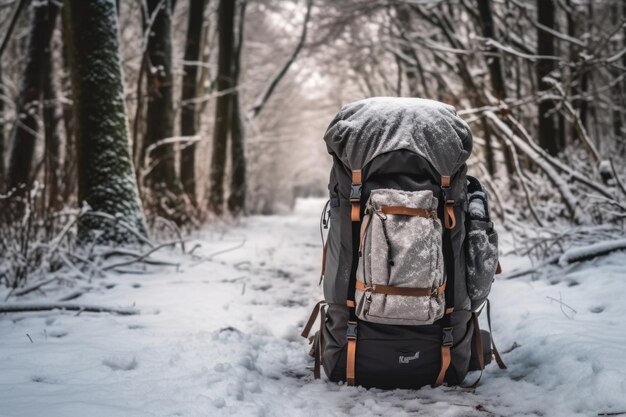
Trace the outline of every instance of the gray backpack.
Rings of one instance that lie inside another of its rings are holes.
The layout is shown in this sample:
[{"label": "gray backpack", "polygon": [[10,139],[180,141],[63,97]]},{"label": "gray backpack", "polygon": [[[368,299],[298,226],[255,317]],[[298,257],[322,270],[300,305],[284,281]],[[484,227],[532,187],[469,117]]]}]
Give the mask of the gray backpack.
[{"label": "gray backpack", "polygon": [[[321,365],[330,381],[345,381],[350,385],[388,389],[399,388],[418,388],[425,385],[460,384],[469,370],[482,369],[494,356],[500,367],[504,368],[489,332],[479,330],[477,316],[486,304],[495,273],[499,270],[496,235],[490,218],[487,194],[476,178],[466,176],[466,162],[473,148],[469,126],[457,116],[453,107],[435,101],[410,98],[380,98],[366,99],[345,105],[330,124],[324,138],[334,162],[329,181],[330,198],[322,214],[321,226],[329,229],[323,252],[322,272],[324,300],[317,303],[301,335],[312,342],[311,354],[314,358],[314,376],[319,379]],[[319,331],[309,337],[318,315]]]}]

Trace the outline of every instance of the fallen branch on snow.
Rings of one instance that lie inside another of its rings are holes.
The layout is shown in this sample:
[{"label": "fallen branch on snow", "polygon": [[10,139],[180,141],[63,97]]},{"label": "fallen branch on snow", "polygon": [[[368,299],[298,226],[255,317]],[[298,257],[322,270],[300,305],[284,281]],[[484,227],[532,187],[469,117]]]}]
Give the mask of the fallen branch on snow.
[{"label": "fallen branch on snow", "polygon": [[560,266],[566,266],[573,263],[592,259],[596,257],[620,250],[626,250],[626,239],[620,239],[616,240],[613,240],[601,242],[586,246],[569,249],[566,251],[559,257],[558,262]]},{"label": "fallen branch on snow", "polygon": [[5,304],[0,305],[0,313],[32,312],[41,311],[60,310],[86,312],[109,313],[123,315],[135,315],[140,313],[139,309],[131,308],[120,308],[92,305],[86,305],[58,302],[60,303],[27,303]]}]

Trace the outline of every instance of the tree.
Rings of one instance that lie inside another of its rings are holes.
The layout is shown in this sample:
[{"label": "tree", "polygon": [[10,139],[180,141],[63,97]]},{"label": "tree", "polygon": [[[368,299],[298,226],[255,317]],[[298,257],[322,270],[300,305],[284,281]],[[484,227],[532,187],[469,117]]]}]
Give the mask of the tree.
[{"label": "tree", "polygon": [[[555,26],[555,6],[553,0],[537,0],[537,13],[539,25],[543,25],[545,29],[539,26],[537,30],[537,55],[545,57],[553,57],[555,53],[555,45],[554,36],[551,32]],[[538,117],[539,121],[538,134],[539,144],[551,154],[556,155],[561,149],[557,135],[554,116],[555,106],[552,100],[543,98],[538,105]],[[536,67],[537,79],[540,93],[550,90],[551,84],[543,80],[545,76],[549,76],[556,67],[555,61],[549,58],[539,58]]]},{"label": "tree", "polygon": [[2,98],[4,95],[4,89],[2,67],[0,63],[0,191],[4,189],[5,177],[5,165],[4,161],[5,147],[4,120],[4,101]]},{"label": "tree", "polygon": [[29,186],[36,141],[39,129],[37,118],[38,111],[42,96],[43,83],[42,70],[52,34],[58,7],[54,1],[32,2],[32,14],[26,54],[17,106],[17,119],[12,134],[12,145],[7,176],[8,189],[16,188],[21,185]]},{"label": "tree", "polygon": [[66,0],[65,5],[67,23],[73,98],[76,123],[75,132],[77,147],[79,186],[79,201],[88,203],[93,210],[117,217],[119,222],[125,223],[129,227],[124,229],[115,228],[101,216],[87,216],[81,224],[81,235],[85,237],[89,231],[100,230],[104,241],[125,242],[136,240],[136,235],[127,231],[131,229],[141,236],[148,235],[140,201],[130,152],[128,123],[123,90],[119,34],[115,0]]},{"label": "tree", "polygon": [[174,148],[172,144],[159,144],[159,142],[172,137],[174,132],[174,118],[171,29],[171,5],[170,0],[147,0],[148,10],[148,15],[154,18],[152,25],[145,29],[151,32],[148,36],[147,51],[148,64],[145,68],[148,88],[148,100],[146,120],[146,133],[144,138],[141,162],[147,159],[153,161],[145,179],[149,187],[159,193],[162,189],[175,190],[179,187],[176,173]]},{"label": "tree", "polygon": [[[237,215],[241,213],[245,210],[246,187],[246,168],[245,145],[245,127],[243,117],[243,112],[239,92],[236,88],[232,95],[231,132],[231,172],[230,194],[228,200],[228,208],[231,213]],[[243,0],[240,5],[239,21],[235,49],[233,67],[233,77],[234,85],[238,86],[241,67],[241,52],[243,47],[244,37],[244,31],[245,13],[247,2]]]},{"label": "tree", "polygon": [[44,138],[45,143],[44,154],[45,191],[47,198],[45,202],[47,208],[56,209],[61,209],[64,200],[60,194],[59,180],[60,176],[60,150],[61,144],[58,130],[58,126],[60,118],[57,111],[58,96],[55,84],[52,51],[50,47],[45,50],[44,63],[42,71]]},{"label": "tree", "polygon": [[218,97],[216,102],[210,177],[209,209],[217,215],[223,214],[224,196],[224,180],[225,176],[227,143],[232,117],[232,91],[234,87],[233,59],[234,45],[234,13],[235,9],[233,0],[220,0],[218,11],[218,42],[219,46],[218,57],[217,89]]},{"label": "tree", "polygon": [[[197,133],[198,125],[197,115],[198,111],[195,100],[198,89],[198,67],[197,63],[200,59],[201,52],[202,26],[205,8],[207,0],[189,0],[188,25],[185,45],[182,87],[180,129],[182,136],[193,136]],[[195,205],[196,202],[195,161],[196,145],[192,143],[183,148],[181,152],[181,179],[184,190]]]}]

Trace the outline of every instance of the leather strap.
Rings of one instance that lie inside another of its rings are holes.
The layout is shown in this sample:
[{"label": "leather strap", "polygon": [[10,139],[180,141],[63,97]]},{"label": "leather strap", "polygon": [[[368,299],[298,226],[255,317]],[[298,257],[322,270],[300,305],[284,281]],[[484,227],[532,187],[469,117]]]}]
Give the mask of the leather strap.
[{"label": "leather strap", "polygon": [[352,204],[351,211],[351,219],[353,222],[357,222],[360,221],[360,205],[358,204]]},{"label": "leather strap", "polygon": [[454,201],[455,200],[447,200],[444,206],[444,226],[448,229],[454,229],[456,225],[456,220],[453,207]]},{"label": "leather strap", "polygon": [[350,199],[352,205],[351,210],[351,219],[354,223],[360,221],[360,199],[361,193],[362,179],[361,170],[352,170],[352,183]]},{"label": "leather strap", "polygon": [[451,360],[451,346],[441,346],[441,368],[436,380],[434,387],[439,386],[443,383],[447,369],[449,368]]},{"label": "leather strap", "polygon": [[436,213],[433,211],[420,208],[413,208],[401,206],[383,206],[379,209],[385,214],[411,216],[415,216],[427,218],[436,217]]},{"label": "leather strap", "polygon": [[301,333],[302,338],[308,338],[310,333],[310,332],[323,304],[325,304],[325,300],[322,300],[317,303],[316,303],[312,312],[310,316]]},{"label": "leather strap", "polygon": [[490,334],[491,344],[493,355],[500,369],[507,369],[507,367],[503,361],[495,345],[495,343],[493,339],[493,334],[491,325],[490,310],[490,302],[487,298],[487,317]]},{"label": "leather strap", "polygon": [[[353,386],[355,383],[355,373],[356,351],[356,346],[357,340],[356,335],[356,331],[352,333],[349,330],[347,337],[347,348],[346,371],[346,381],[348,385]],[[355,326],[352,328],[356,329],[357,321],[348,321],[348,326]]]},{"label": "leather strap", "polygon": [[495,274],[498,275],[496,274],[501,274],[502,272],[502,270],[500,262],[498,261],[496,268],[496,270]]},{"label": "leather strap", "polygon": [[437,295],[438,296],[442,295],[445,291],[446,283],[443,284],[434,290],[431,288],[421,288],[401,287],[397,287],[375,284],[368,288],[363,282],[356,280],[356,289],[362,291],[368,291],[379,294],[403,296],[424,297],[433,296]]}]

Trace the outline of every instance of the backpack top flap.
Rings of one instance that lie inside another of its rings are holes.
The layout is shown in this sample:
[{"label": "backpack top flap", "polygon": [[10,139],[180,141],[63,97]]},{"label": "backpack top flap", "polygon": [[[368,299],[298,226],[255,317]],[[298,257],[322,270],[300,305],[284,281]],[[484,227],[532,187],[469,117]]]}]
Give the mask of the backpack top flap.
[{"label": "backpack top flap", "polygon": [[324,136],[329,152],[337,156],[350,169],[360,169],[377,156],[395,150],[406,149],[425,157],[442,176],[452,176],[468,158],[472,149],[472,138],[469,126],[457,115],[453,107],[437,101],[413,98],[375,97],[365,99],[344,105],[329,126]]}]

